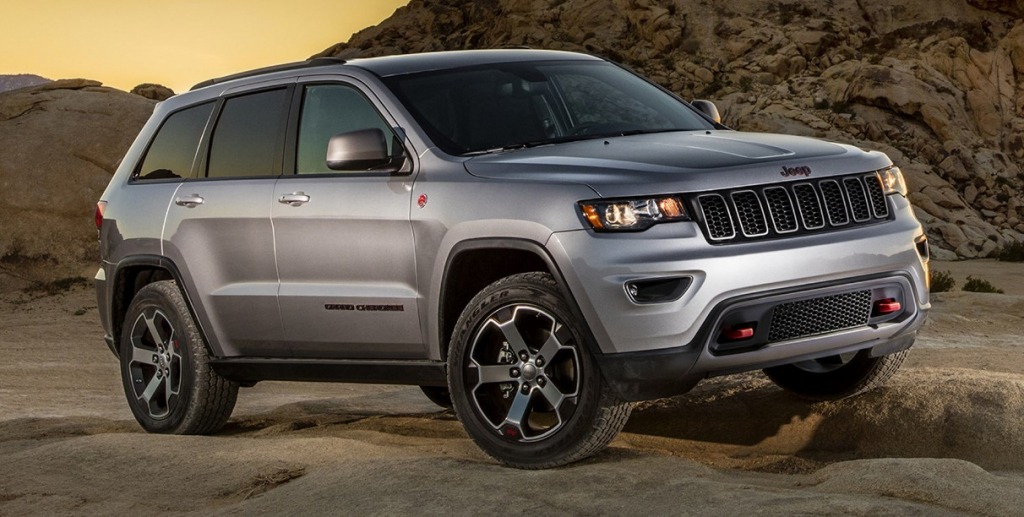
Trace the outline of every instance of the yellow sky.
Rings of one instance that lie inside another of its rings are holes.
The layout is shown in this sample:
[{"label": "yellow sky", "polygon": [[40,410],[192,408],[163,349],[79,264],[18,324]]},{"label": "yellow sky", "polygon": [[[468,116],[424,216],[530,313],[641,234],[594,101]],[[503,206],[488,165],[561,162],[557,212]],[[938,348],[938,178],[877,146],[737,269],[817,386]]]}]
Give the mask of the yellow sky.
[{"label": "yellow sky", "polygon": [[305,59],[335,43],[346,41],[352,33],[385,19],[409,0],[166,0],[158,2],[142,0],[3,0],[2,15],[4,22],[0,37],[0,74],[32,73],[54,79],[79,77],[98,80],[109,86],[127,90],[142,82],[160,83],[181,93],[202,80],[258,67]]}]

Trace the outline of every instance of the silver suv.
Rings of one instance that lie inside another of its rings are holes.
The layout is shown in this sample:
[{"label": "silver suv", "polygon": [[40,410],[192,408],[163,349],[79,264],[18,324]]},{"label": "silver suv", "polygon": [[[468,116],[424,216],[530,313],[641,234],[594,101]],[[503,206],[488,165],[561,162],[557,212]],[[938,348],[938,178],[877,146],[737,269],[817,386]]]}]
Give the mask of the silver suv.
[{"label": "silver suv", "polygon": [[119,359],[128,405],[147,432],[212,433],[225,425],[239,389],[265,379],[417,384],[433,402],[452,407],[471,438],[487,453],[510,466],[541,469],[580,460],[604,448],[625,424],[634,401],[682,394],[706,377],[760,369],[782,388],[812,400],[852,396],[882,383],[900,366],[929,308],[927,242],[906,196],[902,174],[884,154],[801,137],[735,132],[721,125],[713,103],[690,103],[613,63],[587,55],[553,51],[497,50],[421,54],[353,60],[318,59],[211,80],[159,104],[115,174],[97,207],[102,260],[95,282],[107,342]]}]

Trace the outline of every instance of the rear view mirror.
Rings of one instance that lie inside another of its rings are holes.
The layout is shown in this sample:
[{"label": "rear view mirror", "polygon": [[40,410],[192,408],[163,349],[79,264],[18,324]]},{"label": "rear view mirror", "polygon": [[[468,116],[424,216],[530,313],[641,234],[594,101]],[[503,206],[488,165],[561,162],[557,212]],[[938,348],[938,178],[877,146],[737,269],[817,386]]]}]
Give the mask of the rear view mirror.
[{"label": "rear view mirror", "polygon": [[388,154],[386,138],[384,132],[378,128],[370,128],[343,133],[332,136],[328,144],[326,162],[329,169],[333,170],[356,171],[376,171],[387,170],[386,166],[392,164],[393,160]]},{"label": "rear view mirror", "polygon": [[716,123],[721,123],[721,117],[716,106],[712,101],[704,100],[695,100],[690,103],[696,108],[707,116]]}]

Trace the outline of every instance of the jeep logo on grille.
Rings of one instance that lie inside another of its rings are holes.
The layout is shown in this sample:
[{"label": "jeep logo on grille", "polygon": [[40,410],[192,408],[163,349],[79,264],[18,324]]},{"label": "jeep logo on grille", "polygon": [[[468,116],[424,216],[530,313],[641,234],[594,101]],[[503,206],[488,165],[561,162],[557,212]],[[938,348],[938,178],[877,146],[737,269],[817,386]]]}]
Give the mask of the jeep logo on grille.
[{"label": "jeep logo on grille", "polygon": [[810,176],[812,172],[810,168],[806,166],[791,167],[787,167],[783,166],[780,174],[784,177],[801,176]]}]

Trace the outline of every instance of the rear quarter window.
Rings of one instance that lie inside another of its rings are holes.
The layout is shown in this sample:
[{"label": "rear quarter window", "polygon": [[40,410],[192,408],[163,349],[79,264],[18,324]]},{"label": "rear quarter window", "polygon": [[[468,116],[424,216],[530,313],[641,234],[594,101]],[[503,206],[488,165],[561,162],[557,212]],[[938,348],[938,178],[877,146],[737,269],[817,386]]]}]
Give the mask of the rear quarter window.
[{"label": "rear quarter window", "polygon": [[190,177],[200,140],[216,103],[209,102],[172,113],[163,123],[153,139],[133,179],[142,181],[175,179]]}]

